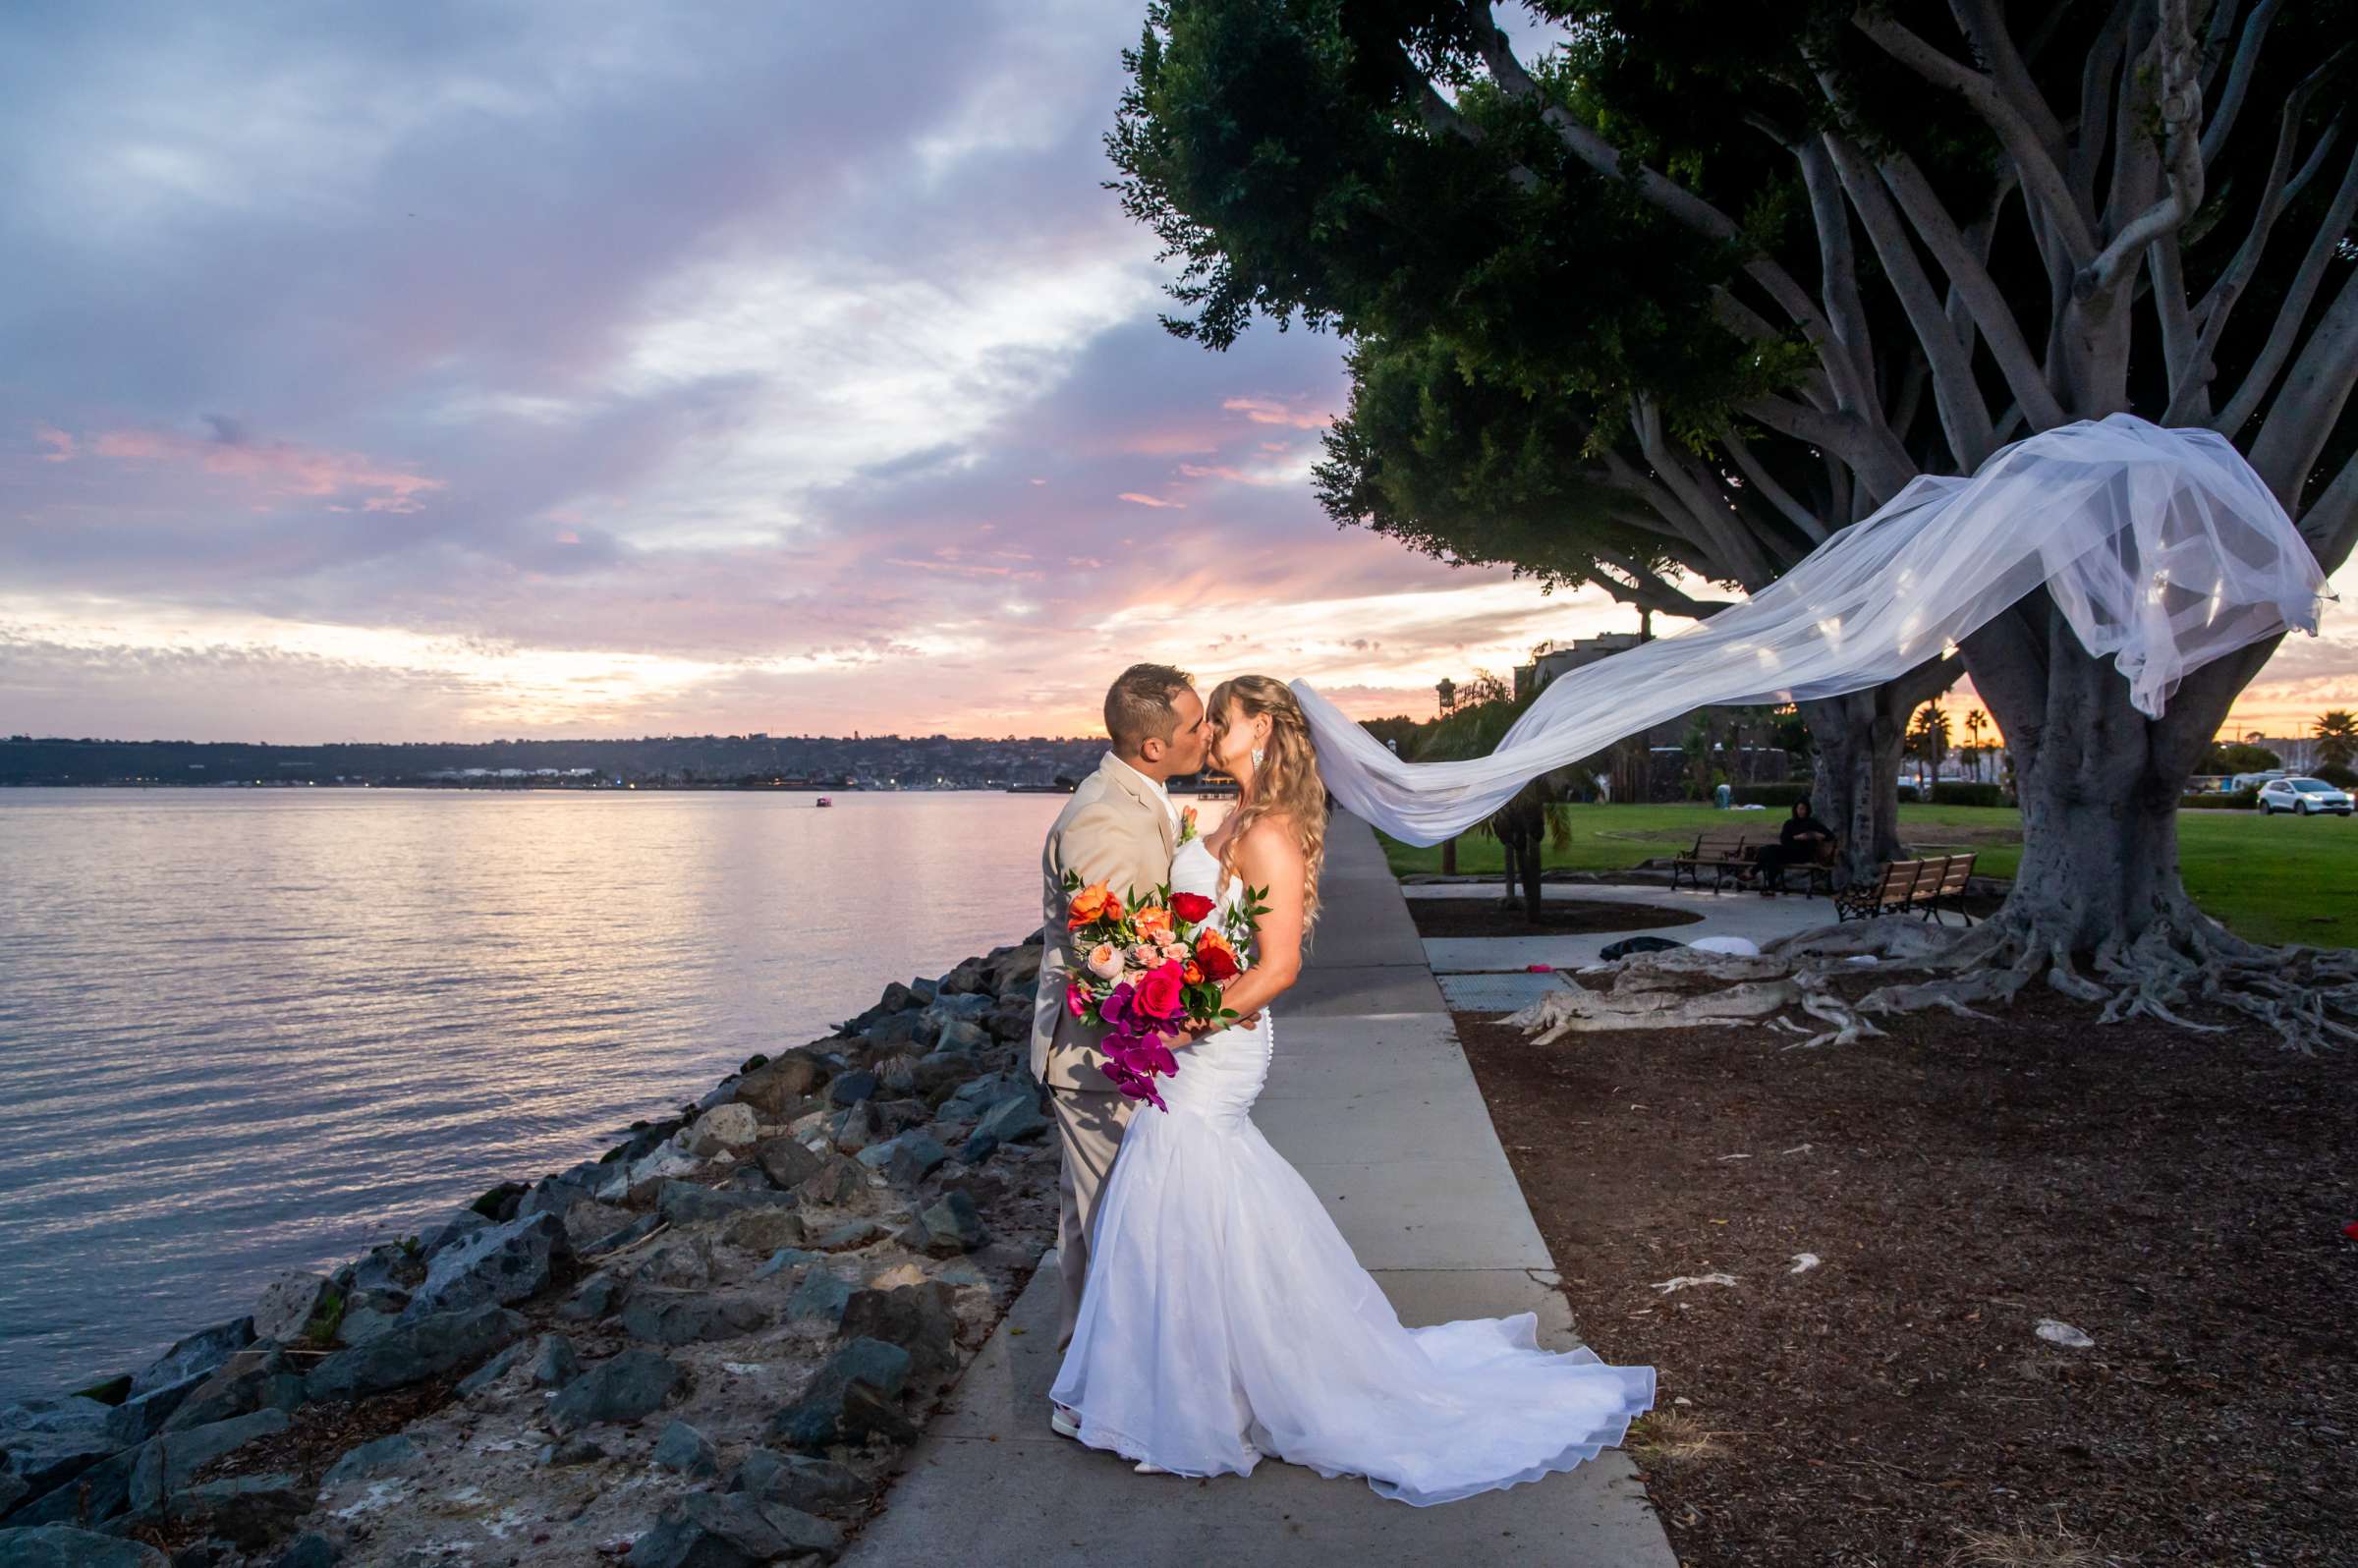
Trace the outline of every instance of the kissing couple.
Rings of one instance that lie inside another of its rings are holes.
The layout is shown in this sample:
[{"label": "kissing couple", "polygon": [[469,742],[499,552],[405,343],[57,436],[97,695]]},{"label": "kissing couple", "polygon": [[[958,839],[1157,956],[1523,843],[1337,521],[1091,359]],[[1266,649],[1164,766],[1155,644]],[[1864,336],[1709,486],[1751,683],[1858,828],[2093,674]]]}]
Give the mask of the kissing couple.
[{"label": "kissing couple", "polygon": [[[1114,681],[1103,708],[1111,750],[1059,814],[1043,847],[1045,935],[1031,1057],[1032,1074],[1048,1088],[1061,1146],[1059,1254],[1064,1298],[1050,1422],[1056,1432],[1130,1459],[1143,1474],[1249,1475],[1264,1457],[1366,1480],[1380,1494],[1420,1506],[1446,1502],[1565,1471],[1616,1443],[1655,1398],[1655,1372],[1539,1348],[1536,1314],[1407,1328],[1309,1187],[1249,1119],[1274,1056],[1273,1006],[1295,982],[1319,916],[1327,806],[1317,749],[1296,693],[1269,676],[1236,676],[1200,699],[1190,675],[1165,665],[1138,664]],[[1251,961],[1222,987],[1234,1023],[1165,1036],[1179,1070],[1157,1082],[1165,1109],[1144,1109],[1109,1077],[1100,1033],[1066,1006],[1066,976],[1079,974],[1067,885],[1138,900],[1159,887],[1211,900],[1219,921],[1255,892]],[[1168,796],[1167,780],[1210,766],[1236,779],[1240,795],[1222,822],[1200,836]]]}]

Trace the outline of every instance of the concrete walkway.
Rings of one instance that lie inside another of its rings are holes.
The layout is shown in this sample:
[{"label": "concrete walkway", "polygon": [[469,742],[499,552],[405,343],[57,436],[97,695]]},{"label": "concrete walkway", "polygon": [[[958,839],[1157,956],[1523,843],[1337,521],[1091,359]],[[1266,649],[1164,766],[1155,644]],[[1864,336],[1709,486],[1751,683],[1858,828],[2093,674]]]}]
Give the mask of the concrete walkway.
[{"label": "concrete walkway", "polygon": [[[1758,944],[1836,922],[1830,899],[1793,894],[1766,899],[1753,892],[1671,889],[1659,885],[1548,884],[1544,888],[1543,900],[1617,903],[1688,912],[1701,917],[1700,923],[1652,926],[1636,924],[1624,930],[1524,937],[1432,939],[1423,942],[1426,957],[1452,1011],[1501,1012],[1518,1010],[1565,982],[1554,973],[1530,974],[1526,966],[1544,963],[1553,971],[1573,971],[1598,961],[1601,948],[1631,934],[1652,934],[1686,944],[1708,936],[1740,936]],[[1492,877],[1479,883],[1425,883],[1404,889],[1410,898],[1497,900],[1503,889]]]},{"label": "concrete walkway", "polygon": [[[1676,1568],[1675,1559],[1625,1456],[1612,1451],[1565,1476],[1425,1510],[1380,1498],[1357,1478],[1327,1480],[1302,1468],[1266,1461],[1254,1476],[1202,1482],[1136,1475],[1127,1463],[1050,1433],[1046,1393],[1054,1374],[1057,1283],[1049,1258],[918,1443],[886,1505],[844,1561],[865,1568],[931,1562],[1050,1568],[1054,1565],[1350,1564],[1351,1568],[1544,1563],[1563,1568]],[[1547,1252],[1497,1141],[1398,887],[1365,824],[1339,814],[1333,819],[1316,950],[1300,985],[1277,1005],[1275,1061],[1255,1120],[1319,1195],[1358,1254],[1410,1324],[1536,1311],[1543,1344],[1565,1350],[1579,1344]]]}]

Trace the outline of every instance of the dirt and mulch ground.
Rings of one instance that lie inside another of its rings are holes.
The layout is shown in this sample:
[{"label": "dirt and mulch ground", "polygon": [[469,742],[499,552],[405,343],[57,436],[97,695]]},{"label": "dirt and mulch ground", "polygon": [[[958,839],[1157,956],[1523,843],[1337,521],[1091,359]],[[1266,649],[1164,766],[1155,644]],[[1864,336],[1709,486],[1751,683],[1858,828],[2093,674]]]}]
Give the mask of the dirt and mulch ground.
[{"label": "dirt and mulch ground", "polygon": [[1420,936],[1429,939],[1473,937],[1482,938],[1647,930],[1701,923],[1703,915],[1671,908],[1543,896],[1541,921],[1534,923],[1519,910],[1501,913],[1494,898],[1409,898],[1408,907]]},{"label": "dirt and mulch ground", "polygon": [[[1758,1030],[1608,1033],[1538,1046],[1487,1015],[1460,1015],[1459,1029],[1502,1141],[1557,1261],[1584,1336],[1606,1360],[1659,1368],[1660,1401],[1632,1447],[1686,1568],[1749,1565],[2358,1565],[2358,1086],[2349,1057],[2300,1058],[2256,1030],[2203,1036],[2143,1023],[2098,1028],[2093,1010],[2043,991],[1992,1025],[1941,1015],[1888,1021],[1889,1038],[1799,1051]],[[2042,1318],[2076,1326],[2094,1345],[2072,1349],[2036,1337]],[[1717,1273],[1736,1283],[1660,1284]]]}]

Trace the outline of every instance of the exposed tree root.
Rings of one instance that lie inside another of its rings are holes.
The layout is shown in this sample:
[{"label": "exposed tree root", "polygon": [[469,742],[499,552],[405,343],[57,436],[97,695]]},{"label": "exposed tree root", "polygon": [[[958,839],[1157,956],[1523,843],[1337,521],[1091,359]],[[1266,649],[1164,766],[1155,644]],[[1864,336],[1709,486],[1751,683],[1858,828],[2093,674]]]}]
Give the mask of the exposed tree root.
[{"label": "exposed tree root", "polygon": [[[1572,1033],[1607,1030],[1760,1026],[1806,1036],[1786,1048],[1841,1044],[1881,1034],[1870,1018],[1941,1008],[1963,1017],[1995,1022],[1983,1005],[2005,1005],[2034,980],[2101,1008],[2101,1024],[2147,1017],[2193,1032],[2218,1033],[2229,1026],[2188,1018],[2185,1008],[2201,1005],[2236,1012],[2274,1028],[2286,1047],[2306,1053],[2358,1036],[2358,951],[2293,946],[2271,948],[2244,941],[2181,899],[2133,941],[2108,942],[2088,956],[2085,971],[2066,944],[2033,917],[1998,916],[1961,931],[1901,915],[1800,932],[1768,945],[1759,957],[1724,957],[1682,948],[1636,955],[1609,967],[1611,980],[1593,988],[1575,980],[1506,1020],[1546,1044]],[[1881,970],[1911,971],[1921,978],[1881,985],[1850,1002],[1831,984],[1835,976],[1858,974],[1869,958]],[[1796,1012],[1820,1027],[1814,1031],[1787,1015]]]}]

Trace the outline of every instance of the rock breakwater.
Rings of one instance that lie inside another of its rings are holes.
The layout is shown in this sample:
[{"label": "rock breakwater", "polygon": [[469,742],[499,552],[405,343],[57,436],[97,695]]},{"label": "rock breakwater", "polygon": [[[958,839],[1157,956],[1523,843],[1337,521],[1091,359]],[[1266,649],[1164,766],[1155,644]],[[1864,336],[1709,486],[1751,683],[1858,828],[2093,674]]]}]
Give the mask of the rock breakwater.
[{"label": "rock breakwater", "polygon": [[189,1334],[150,1366],[73,1395],[0,1408],[0,1568],[81,1562],[157,1568],[322,1568],[332,1563],[693,1564],[831,1561],[877,1501],[902,1450],[1027,1280],[1055,1228],[1055,1159],[1039,1089],[1025,1069],[1040,948],[1037,937],[964,962],[938,980],[899,983],[828,1037],[749,1061],[692,1108],[645,1125],[600,1157],[531,1183],[503,1182],[471,1204],[332,1272],[274,1280],[248,1316]]}]

